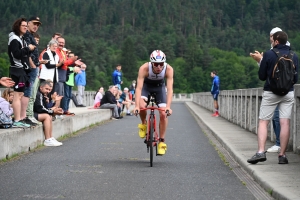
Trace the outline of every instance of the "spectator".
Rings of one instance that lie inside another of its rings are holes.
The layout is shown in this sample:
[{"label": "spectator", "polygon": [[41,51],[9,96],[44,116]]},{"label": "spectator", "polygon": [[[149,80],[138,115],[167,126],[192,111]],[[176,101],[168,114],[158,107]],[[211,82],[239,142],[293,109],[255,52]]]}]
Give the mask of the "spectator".
[{"label": "spectator", "polygon": [[219,76],[217,76],[217,71],[215,70],[211,72],[211,76],[213,79],[211,91],[211,93],[213,96],[215,112],[212,116],[217,117],[219,116],[218,108],[219,108],[218,102],[218,98],[220,87],[220,83]]},{"label": "spectator", "polygon": [[130,94],[131,92],[132,98],[131,100],[134,101],[135,92],[136,80],[133,80],[131,85],[129,89]]},{"label": "spectator", "polygon": [[[58,72],[57,68],[63,65],[64,60],[59,60],[59,56],[56,54],[56,50],[58,46],[58,45],[57,41],[53,40],[51,40],[48,45],[49,47],[49,49],[45,52],[43,56],[42,55],[43,60],[47,60],[48,61],[46,64],[42,64],[41,66],[40,77],[39,77],[41,82],[45,81],[46,80],[50,80],[53,82],[53,86],[54,88],[55,86],[55,85],[58,81]],[[52,89],[51,93],[52,93],[56,90],[53,88]]]},{"label": "spectator", "polygon": [[14,120],[13,127],[30,127],[30,125],[22,122],[21,119],[21,111],[26,110],[27,104],[25,108],[21,108],[25,105],[21,104],[25,89],[30,85],[28,73],[30,72],[29,59],[31,51],[32,51],[36,48],[35,45],[29,44],[28,45],[24,39],[23,35],[27,32],[27,23],[25,18],[20,18],[15,21],[12,28],[12,32],[9,34],[8,49],[8,53],[10,61],[10,74],[12,79],[15,83],[14,88],[14,98],[12,106],[14,111]]},{"label": "spectator", "polygon": [[101,87],[100,88],[96,94],[94,100],[95,98],[94,103],[94,108],[99,108],[100,107],[100,103],[102,98],[104,94],[104,89],[105,88]]},{"label": "spectator", "polygon": [[[258,56],[253,56],[258,63],[260,63],[259,74],[259,79],[265,81],[263,96],[260,108],[258,134],[258,150],[253,157],[247,160],[248,163],[255,164],[259,162],[263,162],[267,160],[265,152],[265,145],[267,138],[267,127],[270,120],[273,116],[275,108],[279,105],[280,119],[281,130],[280,131],[280,151],[278,155],[278,164],[288,164],[288,160],[285,154],[287,147],[289,139],[290,131],[290,127],[289,127],[292,110],[294,102],[294,87],[292,86],[287,94],[283,96],[275,95],[271,90],[269,80],[271,76],[277,61],[277,56],[272,50],[268,50],[268,51],[264,53],[262,59]],[[280,31],[273,34],[272,48],[275,48],[282,54],[288,55],[292,49],[286,45],[288,36],[285,32]],[[296,72],[294,76],[294,83],[298,82],[298,56],[294,53],[292,58],[295,68]],[[250,55],[252,56],[252,52]]]},{"label": "spectator", "polygon": [[115,85],[117,85],[119,90],[121,90],[121,84],[123,84],[122,77],[121,66],[119,63],[116,67],[116,68],[112,75],[113,83]]},{"label": "spectator", "polygon": [[[58,37],[62,37],[62,34],[60,33],[54,33],[52,36],[51,40],[55,40],[56,41]],[[39,60],[42,60],[42,57],[46,50],[47,51],[49,49],[49,45],[47,45],[47,47],[40,53]],[[41,64],[40,67],[41,69]]]},{"label": "spectator", "polygon": [[37,33],[35,32],[32,34],[35,40],[37,45],[39,45],[40,35]]},{"label": "spectator", "polygon": [[[278,106],[277,106],[274,112],[274,113],[272,121],[273,129],[276,137],[276,141],[274,145],[266,150],[268,151],[266,152],[273,152],[275,153],[279,152],[280,148],[280,123],[279,114],[279,110]],[[270,31],[270,37],[271,49],[273,49],[272,42],[273,44],[273,34],[279,31],[283,31],[280,28],[276,27]],[[251,57],[255,59],[262,59],[262,54],[260,54],[257,50],[254,54],[250,54]],[[290,46],[290,43],[287,41],[286,45],[289,46]],[[259,66],[259,63],[258,64]]]},{"label": "spectator", "polygon": [[13,102],[14,91],[8,88],[3,91],[2,97],[0,97],[0,110],[2,110],[7,116],[11,116],[13,113],[13,108],[11,106],[12,100]]},{"label": "spectator", "polygon": [[132,116],[132,113],[130,111],[130,105],[133,103],[131,99],[130,100],[130,96],[129,89],[126,87],[123,92],[121,91],[120,90],[121,94],[120,97],[119,102],[125,106],[126,106],[126,115],[128,116]]},{"label": "spectator", "polygon": [[[75,115],[75,114],[70,112],[69,109],[69,104],[72,97],[72,89],[74,85],[74,79],[75,73],[81,73],[81,72],[80,68],[75,66],[76,67],[68,66],[67,71],[67,78],[65,83],[64,84],[64,96],[62,104],[62,107],[64,111],[64,115]],[[73,52],[69,52],[68,57],[68,58],[72,58],[76,56],[75,55]]]},{"label": "spectator", "polygon": [[122,111],[122,108],[123,106],[121,102],[122,100],[121,101],[120,97],[122,93],[122,91],[120,90],[118,90],[118,86],[115,86],[115,91],[114,95],[118,110],[118,112],[119,116],[123,116],[121,115]]},{"label": "spectator", "polygon": [[11,78],[7,77],[1,77],[0,80],[0,85],[2,85],[6,87],[13,87],[15,84],[14,80],[13,82]]},{"label": "spectator", "polygon": [[109,85],[109,90],[105,92],[105,93],[102,99],[101,98],[100,109],[113,109],[112,118],[113,119],[121,119],[121,118],[118,112],[118,108],[116,100],[114,95],[116,90],[114,85],[113,87],[112,84],[110,87]]},{"label": "spectator", "polygon": [[31,17],[28,22],[28,29],[24,37],[27,43],[36,46],[29,59],[31,68],[30,71],[29,76],[30,80],[30,87],[26,88],[24,92],[24,98],[22,98],[22,107],[21,116],[22,121],[33,126],[37,125],[39,122],[34,118],[33,113],[33,106],[38,88],[39,81],[38,76],[39,66],[40,64],[44,64],[47,62],[44,60],[39,60],[39,53],[38,49],[39,35],[35,32],[37,32],[39,27],[42,23],[40,21],[39,17]]},{"label": "spectator", "polygon": [[[57,40],[58,44],[58,48],[56,50],[57,55],[58,55],[60,60],[64,60],[63,65],[60,67],[58,67],[58,82],[54,85],[55,89],[58,95],[62,96],[66,96],[64,94],[64,85],[66,81],[67,76],[67,72],[68,66],[73,65],[77,59],[79,57],[75,56],[71,58],[68,58],[65,51],[63,51],[63,49],[65,46],[65,39],[62,37],[58,37]],[[64,98],[61,100],[64,101]]]},{"label": "spectator", "polygon": [[86,74],[85,69],[86,71],[86,65],[84,64],[82,65],[81,66],[81,73],[77,74],[75,77],[75,82],[77,86],[78,92],[77,100],[78,102],[78,107],[85,107],[85,105],[83,105],[83,101],[85,88],[86,84]]},{"label": "spectator", "polygon": [[34,105],[34,116],[37,120],[42,122],[43,123],[44,129],[43,128],[45,138],[44,143],[45,146],[61,146],[62,144],[63,143],[57,141],[52,135],[52,118],[53,114],[62,114],[62,109],[57,107],[47,108],[47,100],[46,96],[51,92],[51,84],[49,81],[45,81],[40,84],[39,90],[37,93],[36,99]]}]

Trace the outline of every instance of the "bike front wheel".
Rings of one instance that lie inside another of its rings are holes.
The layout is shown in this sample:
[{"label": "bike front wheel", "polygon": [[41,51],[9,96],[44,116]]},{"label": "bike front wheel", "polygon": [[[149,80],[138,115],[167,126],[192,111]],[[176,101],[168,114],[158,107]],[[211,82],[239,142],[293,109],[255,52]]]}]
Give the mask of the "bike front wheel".
[{"label": "bike front wheel", "polygon": [[153,165],[153,143],[154,127],[154,117],[152,116],[150,116],[150,135],[149,139],[150,153],[150,167],[154,166]]}]

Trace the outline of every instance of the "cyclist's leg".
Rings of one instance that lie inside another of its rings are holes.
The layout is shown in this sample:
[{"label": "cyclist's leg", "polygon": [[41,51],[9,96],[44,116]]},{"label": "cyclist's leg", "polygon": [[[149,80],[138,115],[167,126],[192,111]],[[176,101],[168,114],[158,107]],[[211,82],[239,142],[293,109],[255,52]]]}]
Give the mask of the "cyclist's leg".
[{"label": "cyclist's leg", "polygon": [[[165,84],[162,84],[162,86],[158,87],[155,88],[156,98],[159,103],[160,104],[158,104],[160,108],[165,108],[166,106],[166,99]],[[164,111],[160,111],[160,117],[159,128],[160,138],[165,138],[165,135],[168,123],[168,119],[166,117],[166,113]]]},{"label": "cyclist's leg", "polygon": [[[142,139],[143,138],[146,136],[147,127],[147,123],[146,119],[147,115],[147,111],[145,110],[141,110],[139,116],[140,114],[140,118],[142,123],[140,124],[138,124],[139,131],[139,135]],[[144,84],[143,88],[142,89],[141,97],[140,102],[140,109],[146,107],[145,98],[147,98],[149,91],[148,93],[148,89],[147,85]],[[138,98],[137,96],[136,98]]]},{"label": "cyclist's leg", "polygon": [[[159,114],[160,114],[159,129],[159,135],[160,141],[158,145],[158,154],[159,154],[163,155],[167,149],[167,146],[165,142],[165,137],[166,131],[168,124],[168,119],[167,119],[165,111],[160,111]],[[162,108],[166,107],[166,98],[165,85],[163,84],[162,86],[156,89],[156,97],[158,102],[160,102],[159,105],[160,108]]]},{"label": "cyclist's leg", "polygon": [[[140,108],[140,109],[144,109],[146,106],[146,102],[149,94],[153,91],[151,91],[151,87],[145,83],[144,82],[143,87],[141,93],[140,106],[139,104]],[[140,117],[143,124],[144,124],[148,123],[146,121],[147,112],[145,109],[144,111],[140,111]],[[138,98],[137,96],[136,98]]]}]

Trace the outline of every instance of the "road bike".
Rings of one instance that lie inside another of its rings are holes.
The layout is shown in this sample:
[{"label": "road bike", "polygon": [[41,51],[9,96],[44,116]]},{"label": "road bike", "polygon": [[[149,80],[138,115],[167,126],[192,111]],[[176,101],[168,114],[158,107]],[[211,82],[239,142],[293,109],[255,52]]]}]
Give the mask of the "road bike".
[{"label": "road bike", "polygon": [[[156,128],[156,119],[155,110],[162,111],[166,111],[163,109],[158,107],[159,103],[156,99],[156,93],[151,93],[148,95],[148,99],[146,102],[146,108],[140,109],[141,110],[150,110],[150,114],[148,115],[147,126],[147,130],[146,137],[144,142],[146,145],[147,149],[147,153],[151,152],[150,153],[150,167],[154,166],[153,165],[153,150],[155,147],[156,151],[156,156],[160,155],[161,154],[157,154],[157,148],[159,140],[158,132]],[[168,110],[166,113],[168,114]]]}]

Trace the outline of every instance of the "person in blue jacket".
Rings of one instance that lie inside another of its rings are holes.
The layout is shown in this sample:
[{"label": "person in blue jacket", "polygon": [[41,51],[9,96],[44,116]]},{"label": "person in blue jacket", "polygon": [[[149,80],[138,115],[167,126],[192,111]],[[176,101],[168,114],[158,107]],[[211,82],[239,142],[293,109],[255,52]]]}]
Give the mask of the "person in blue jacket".
[{"label": "person in blue jacket", "polygon": [[116,70],[113,72],[112,77],[113,85],[118,86],[118,89],[121,90],[122,90],[121,87],[122,82],[123,84],[122,77],[121,66],[119,63],[116,67]]},{"label": "person in blue jacket", "polygon": [[81,68],[81,72],[76,75],[75,78],[75,84],[77,85],[78,91],[77,102],[78,100],[78,107],[85,107],[85,105],[83,105],[84,94],[86,83],[86,67],[88,67],[84,64],[83,64],[79,67]]},{"label": "person in blue jacket", "polygon": [[219,76],[217,76],[217,71],[215,70],[211,72],[211,76],[213,79],[211,91],[212,96],[213,94],[214,104],[215,111],[214,114],[211,116],[217,117],[219,116],[218,107],[219,109],[218,102],[218,98],[220,87],[220,83]]}]

